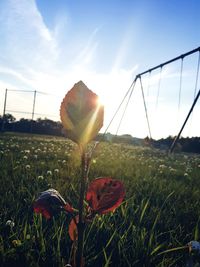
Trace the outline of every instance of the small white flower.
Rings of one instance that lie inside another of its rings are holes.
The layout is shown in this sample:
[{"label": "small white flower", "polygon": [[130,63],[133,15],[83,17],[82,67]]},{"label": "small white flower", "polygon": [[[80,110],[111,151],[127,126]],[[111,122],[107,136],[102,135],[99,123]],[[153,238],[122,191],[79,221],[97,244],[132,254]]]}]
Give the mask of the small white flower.
[{"label": "small white flower", "polygon": [[43,180],[45,178],[41,175],[37,177],[39,181],[40,180]]},{"label": "small white flower", "polygon": [[6,226],[10,226],[8,227],[13,228],[15,225],[14,221],[10,220],[9,219],[6,223]]},{"label": "small white flower", "polygon": [[163,169],[167,167],[163,164],[162,164],[158,166],[160,167],[158,168]]},{"label": "small white flower", "polygon": [[176,170],[174,168],[170,167],[169,170],[171,172],[176,172]]},{"label": "small white flower", "polygon": [[52,176],[52,171],[48,170],[47,173],[47,175]]},{"label": "small white flower", "polygon": [[58,174],[59,173],[59,169],[54,169],[54,173]]},{"label": "small white flower", "polygon": [[26,170],[30,170],[30,165],[27,165],[25,166]]}]

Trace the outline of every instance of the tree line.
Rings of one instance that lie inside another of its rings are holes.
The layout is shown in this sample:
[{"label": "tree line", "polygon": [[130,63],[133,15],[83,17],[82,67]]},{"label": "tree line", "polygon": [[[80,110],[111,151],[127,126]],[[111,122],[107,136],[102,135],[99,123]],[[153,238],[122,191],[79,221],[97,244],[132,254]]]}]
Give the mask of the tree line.
[{"label": "tree line", "polygon": [[[20,120],[16,120],[16,119],[13,115],[8,113],[3,116],[0,116],[0,129],[3,131],[19,132],[26,133],[41,134],[57,136],[67,136],[67,134],[64,130],[62,126],[61,122],[51,120],[47,118],[34,120],[22,118]],[[160,149],[168,150],[173,142],[174,138],[173,136],[170,136],[164,139],[164,138],[158,140],[154,140],[147,137],[143,139],[133,137],[129,134],[119,135],[114,135],[110,133],[105,134],[99,134],[96,138],[96,140],[133,145],[144,146],[148,146]],[[179,139],[175,151],[179,152],[200,153],[200,137],[194,137],[188,138],[190,137],[183,138],[183,137]]]},{"label": "tree line", "polygon": [[22,118],[20,120],[16,120],[16,118],[11,114],[5,114],[4,116],[0,116],[0,129],[3,131],[20,132],[25,133],[42,134],[59,136],[63,136],[64,134],[62,130],[62,126],[61,122],[57,121],[54,121],[47,118],[43,119],[39,118],[36,120],[34,120]]}]

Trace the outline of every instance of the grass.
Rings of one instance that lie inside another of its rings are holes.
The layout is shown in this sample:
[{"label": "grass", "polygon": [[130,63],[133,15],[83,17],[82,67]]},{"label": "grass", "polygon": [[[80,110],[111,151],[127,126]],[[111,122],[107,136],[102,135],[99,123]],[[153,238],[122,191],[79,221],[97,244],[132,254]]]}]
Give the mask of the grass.
[{"label": "grass", "polygon": [[[123,181],[126,189],[126,198],[123,203],[114,213],[95,218],[93,222],[87,226],[84,247],[85,266],[184,266],[191,261],[198,266],[199,256],[189,254],[187,249],[178,249],[192,240],[200,240],[199,232],[200,222],[200,155],[180,154],[168,155],[162,151],[146,148],[106,143],[100,143],[95,153],[92,163],[89,176],[91,180],[97,177],[110,176]],[[0,257],[0,264],[4,266],[64,266],[69,260],[72,243],[68,234],[68,226],[70,219],[63,214],[56,217],[51,220],[47,220],[38,215],[33,214],[32,204],[39,192],[52,188],[57,189],[74,207],[78,207],[78,178],[80,174],[80,166],[79,153],[76,145],[68,140],[60,138],[28,135],[1,134],[0,139],[0,177],[1,181],[0,192],[1,196],[0,233],[1,252]],[[8,220],[14,221],[14,226],[8,224]]]}]

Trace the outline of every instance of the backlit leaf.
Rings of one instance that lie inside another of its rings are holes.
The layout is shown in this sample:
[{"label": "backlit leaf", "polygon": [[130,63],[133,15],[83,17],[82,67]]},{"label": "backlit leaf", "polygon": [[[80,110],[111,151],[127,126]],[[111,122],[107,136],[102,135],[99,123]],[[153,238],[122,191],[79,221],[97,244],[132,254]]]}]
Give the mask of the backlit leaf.
[{"label": "backlit leaf", "polygon": [[90,90],[87,87],[82,81],[77,82],[71,90],[67,93],[61,104],[60,113],[62,124],[66,131],[68,137],[75,142],[80,145],[84,146],[96,136],[103,125],[104,109],[102,105],[100,104],[98,96]]},{"label": "backlit leaf", "polygon": [[110,211],[114,211],[122,202],[125,196],[125,190],[122,182],[112,178],[108,177],[104,178],[98,178],[92,181],[89,186],[88,189],[86,196],[86,199],[90,207],[94,213],[104,214]]},{"label": "backlit leaf", "polygon": [[78,231],[77,227],[78,219],[78,214],[76,217],[72,218],[72,219],[69,225],[69,231],[68,229],[69,235],[71,240],[74,241],[78,240]]}]

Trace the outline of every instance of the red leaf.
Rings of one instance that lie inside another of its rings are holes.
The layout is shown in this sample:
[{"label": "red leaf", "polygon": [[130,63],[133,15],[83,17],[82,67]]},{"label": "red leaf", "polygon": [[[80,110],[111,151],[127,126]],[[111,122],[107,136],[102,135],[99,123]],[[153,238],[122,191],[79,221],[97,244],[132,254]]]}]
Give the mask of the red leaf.
[{"label": "red leaf", "polygon": [[79,216],[77,215],[76,217],[72,218],[72,219],[69,225],[69,231],[68,229],[69,235],[71,240],[74,241],[78,240],[78,233],[77,224],[79,220]]},{"label": "red leaf", "polygon": [[68,203],[67,203],[62,207],[69,213],[73,213],[74,211],[73,207]]},{"label": "red leaf", "polygon": [[61,119],[63,126],[66,131],[68,139],[69,138],[78,144],[84,146],[95,137],[103,125],[104,110],[103,106],[100,105],[99,100],[97,95],[87,88],[87,86],[81,81],[77,82],[73,88],[67,93],[61,104],[60,113]]},{"label": "red leaf", "polygon": [[44,203],[43,205],[38,202],[37,204],[35,203],[33,204],[34,212],[37,213],[41,213],[46,219],[50,219],[51,217],[51,216],[48,210],[48,207],[45,207]]},{"label": "red leaf", "polygon": [[86,199],[89,204],[90,207],[94,213],[104,214],[110,211],[114,211],[122,202],[125,196],[125,190],[122,182],[109,177],[105,177],[107,178],[98,178],[92,181],[89,187],[86,195]]},{"label": "red leaf", "polygon": [[40,213],[47,219],[49,219],[56,214],[62,211],[63,209],[70,213],[74,212],[73,211],[73,208],[65,201],[57,190],[53,189],[49,189],[41,193],[39,197],[34,201],[33,206],[34,212],[39,213]]}]

